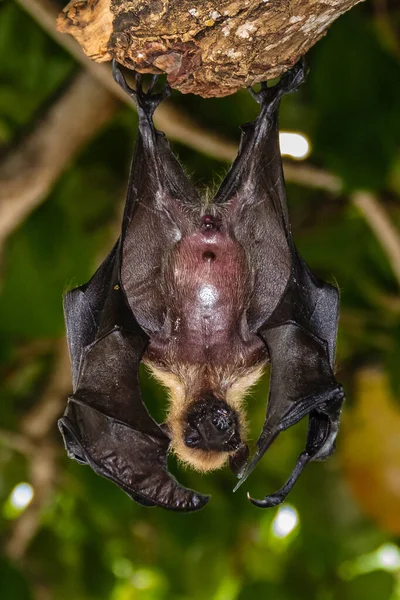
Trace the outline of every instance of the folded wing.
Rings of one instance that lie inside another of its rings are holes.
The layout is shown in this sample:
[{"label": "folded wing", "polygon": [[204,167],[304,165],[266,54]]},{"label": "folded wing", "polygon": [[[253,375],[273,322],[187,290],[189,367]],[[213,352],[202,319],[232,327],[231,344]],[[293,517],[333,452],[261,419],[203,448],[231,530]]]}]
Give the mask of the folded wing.
[{"label": "folded wing", "polygon": [[333,451],[344,392],[333,374],[338,314],[338,292],[333,286],[319,282],[311,273],[299,255],[293,243],[287,209],[286,194],[279,143],[278,116],[280,100],[284,94],[295,90],[304,79],[304,65],[300,63],[281,78],[277,85],[269,88],[264,84],[259,92],[253,94],[262,107],[256,121],[244,127],[238,156],[215,198],[215,202],[229,207],[232,213],[232,231],[246,249],[253,270],[254,284],[253,298],[248,310],[248,321],[251,330],[258,333],[268,348],[271,364],[270,392],[264,426],[257,444],[257,450],[250,463],[239,472],[239,487],[246,479],[278,434],[308,415],[309,429],[306,447],[286,485],[276,494],[254,503],[263,507],[277,504],[282,501],[309,460],[324,458]]},{"label": "folded wing", "polygon": [[74,389],[59,425],[69,456],[92,467],[94,471],[114,482],[136,501],[147,506],[160,506],[174,510],[189,511],[200,509],[209,498],[182,487],[167,470],[167,455],[170,439],[149,414],[142,401],[139,380],[139,365],[148,341],[147,332],[161,327],[163,317],[163,307],[157,284],[157,273],[160,267],[161,256],[177,239],[188,223],[177,201],[180,197],[187,208],[195,199],[182,171],[162,135],[155,131],[151,115],[163,95],[145,95],[139,86],[137,91],[129,90],[138,102],[140,132],[133,162],[121,236],[118,242],[88,284],[66,293],[64,304],[67,333],[72,366]]}]

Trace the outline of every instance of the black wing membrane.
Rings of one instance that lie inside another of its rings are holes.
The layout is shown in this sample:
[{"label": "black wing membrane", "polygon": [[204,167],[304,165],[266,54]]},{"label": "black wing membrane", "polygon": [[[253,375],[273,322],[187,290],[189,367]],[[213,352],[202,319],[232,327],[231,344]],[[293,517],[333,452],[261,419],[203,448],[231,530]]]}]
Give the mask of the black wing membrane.
[{"label": "black wing membrane", "polygon": [[280,100],[284,94],[295,90],[304,81],[304,64],[300,63],[282,77],[276,86],[269,88],[264,84],[259,93],[253,93],[261,108],[258,119],[244,127],[238,156],[215,198],[216,203],[234,205],[233,231],[239,241],[243,240],[250,254],[250,264],[254,266],[254,299],[249,308],[249,324],[260,336],[268,348],[271,364],[270,391],[265,422],[252,460],[238,475],[240,480],[235,490],[244,482],[279,433],[308,415],[309,427],[305,451],[300,456],[288,481],[278,492],[260,500],[249,499],[260,508],[280,504],[291,489],[307,462],[325,458],[333,451],[344,394],[333,373],[338,319],[338,292],[332,285],[322,283],[315,278],[299,255],[293,243],[286,202],[286,193],[279,146],[278,115]]},{"label": "black wing membrane", "polygon": [[278,115],[280,100],[285,93],[294,89],[303,81],[304,75],[303,69],[299,66],[282,77],[278,85],[269,89],[264,83],[259,93],[252,93],[261,106],[260,114],[256,121],[242,126],[242,137],[237,157],[222,184],[214,200],[218,205],[227,205],[233,233],[236,238],[245,248],[249,256],[249,262],[255,274],[251,303],[248,312],[248,321],[251,329],[255,331],[262,325],[280,301],[290,276],[292,264],[290,227],[287,209],[285,184],[283,176],[278,134]]},{"label": "black wing membrane", "polygon": [[175,240],[186,223],[177,205],[175,215],[167,211],[165,198],[172,195],[188,205],[196,200],[163,136],[153,128],[152,117],[154,110],[165,94],[144,94],[137,80],[137,91],[129,89],[115,65],[115,77],[137,102],[140,131],[132,166],[121,237],[109,255],[88,283],[67,293],[64,302],[67,335],[72,365],[74,390],[69,399],[66,411],[59,424],[69,456],[92,467],[94,471],[114,482],[134,500],[146,506],[161,506],[172,510],[189,511],[197,510],[206,504],[209,498],[183,487],[167,471],[167,455],[170,439],[149,414],[142,401],[139,380],[139,365],[148,341],[144,326],[150,330],[159,325],[148,317],[145,308],[140,313],[141,323],[128,302],[128,291],[136,287],[135,301],[140,305],[149,300],[149,316],[159,301],[156,288],[146,289],[145,277],[152,286],[159,257],[157,253],[165,250],[170,240]]},{"label": "black wing membrane", "polygon": [[141,87],[141,75],[136,73],[136,89],[129,88],[114,60],[113,69],[115,79],[136,102],[139,122],[139,129],[129,177],[127,198],[122,227],[123,247],[121,261],[121,275],[128,300],[138,322],[146,332],[158,332],[164,322],[165,305],[159,292],[158,279],[161,266],[170,249],[191,227],[193,212],[198,212],[202,202],[197,192],[188,179],[178,161],[171,151],[165,135],[155,129],[152,119],[153,112],[158,105],[171,91],[167,83],[160,94],[144,93]]}]

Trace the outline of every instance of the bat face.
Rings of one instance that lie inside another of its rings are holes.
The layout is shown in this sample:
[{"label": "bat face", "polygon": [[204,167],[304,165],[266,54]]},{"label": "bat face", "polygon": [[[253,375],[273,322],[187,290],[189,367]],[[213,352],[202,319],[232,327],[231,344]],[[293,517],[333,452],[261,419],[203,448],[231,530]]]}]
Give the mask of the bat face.
[{"label": "bat face", "polygon": [[[212,202],[203,202],[171,152],[165,137],[153,127],[152,114],[169,91],[168,87],[160,94],[142,90],[140,76],[136,76],[136,90],[130,89],[114,61],[114,78],[136,102],[139,119],[139,132],[131,168],[125,211],[119,240],[88,284],[66,293],[64,304],[74,389],[59,425],[69,456],[92,467],[99,474],[110,479],[140,504],[184,511],[198,510],[209,498],[181,486],[167,470],[167,453],[173,451],[182,462],[204,472],[228,465],[242,485],[278,434],[307,416],[309,424],[306,446],[284,487],[262,500],[249,499],[260,508],[282,503],[308,461],[325,458],[333,451],[344,395],[333,374],[338,311],[337,289],[316,279],[301,258],[292,240],[278,140],[278,112],[281,95],[296,89],[304,78],[303,64],[297,65],[270,89],[265,83],[255,97],[261,108],[257,121],[244,126],[238,155]],[[264,427],[250,462],[243,402],[246,393],[259,378],[267,362],[271,364],[270,390]],[[160,426],[151,418],[141,399],[138,371],[141,361],[169,391],[169,408],[166,422]]]},{"label": "bat face", "polygon": [[[157,367],[145,360],[156,378],[169,390],[170,404],[166,426],[171,442],[171,449],[184,464],[202,472],[218,469],[224,466],[227,462],[237,461],[239,456],[249,456],[246,441],[246,420],[243,407],[243,399],[247,390],[258,380],[262,373],[262,365],[247,370],[246,374],[227,376],[226,371],[211,368],[207,365],[182,368],[179,377]],[[194,392],[196,385],[207,382],[210,389]]]}]

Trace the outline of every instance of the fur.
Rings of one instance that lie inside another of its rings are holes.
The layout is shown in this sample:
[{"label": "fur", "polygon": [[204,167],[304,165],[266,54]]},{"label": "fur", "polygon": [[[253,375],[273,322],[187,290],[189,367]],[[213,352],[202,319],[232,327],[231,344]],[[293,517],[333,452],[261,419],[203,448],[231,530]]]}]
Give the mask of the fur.
[{"label": "fur", "polygon": [[254,367],[228,370],[210,365],[190,364],[178,364],[169,369],[162,367],[147,359],[144,362],[154,377],[167,389],[169,398],[169,407],[167,421],[167,425],[171,440],[171,448],[174,453],[183,464],[201,472],[206,472],[218,469],[224,466],[228,459],[230,452],[206,451],[187,447],[183,441],[186,409],[193,399],[200,396],[206,382],[216,396],[225,400],[230,407],[236,411],[239,420],[242,442],[246,437],[247,427],[244,404],[245,397],[260,378],[263,372],[263,365],[258,365]]}]

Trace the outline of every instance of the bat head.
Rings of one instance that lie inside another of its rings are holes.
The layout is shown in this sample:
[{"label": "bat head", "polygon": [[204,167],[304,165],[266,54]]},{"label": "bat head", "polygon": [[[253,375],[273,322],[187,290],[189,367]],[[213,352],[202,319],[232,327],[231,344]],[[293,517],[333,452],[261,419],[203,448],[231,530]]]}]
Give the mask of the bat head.
[{"label": "bat head", "polygon": [[179,416],[175,412],[174,407],[170,412],[170,420],[171,444],[175,453],[181,461],[199,471],[204,472],[218,469],[225,465],[230,456],[238,450],[243,443],[242,439],[243,431],[241,413],[230,406],[225,400],[218,398],[210,391],[200,397],[188,403],[180,412]]},{"label": "bat head", "polygon": [[[246,461],[248,454],[248,448],[245,441],[247,429],[243,401],[247,392],[261,376],[262,368],[258,367],[232,377],[211,367],[198,369],[191,367],[181,368],[174,373],[157,367],[149,361],[145,362],[155,377],[168,389],[170,402],[166,427],[171,440],[171,449],[181,462],[201,472],[206,472],[222,468],[227,462],[235,473],[239,465]],[[204,391],[203,381],[211,382],[213,387]]]},{"label": "bat head", "polygon": [[[192,465],[203,471],[217,468],[225,463],[230,453],[235,452],[241,446],[241,430],[238,413],[228,405],[226,401],[217,398],[210,392],[205,394],[196,401],[190,403],[183,413],[181,419],[180,436],[186,448],[183,453],[184,457],[189,456]],[[179,443],[179,447],[183,444]]]},{"label": "bat head", "polygon": [[184,443],[190,448],[196,448],[207,451],[211,450],[223,452],[236,450],[240,444],[240,429],[238,416],[236,411],[231,408],[225,401],[217,398],[210,392],[204,395],[201,399],[188,406],[183,419],[186,423],[184,430]]}]

